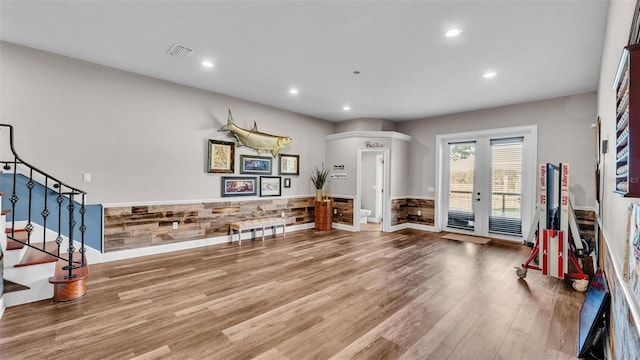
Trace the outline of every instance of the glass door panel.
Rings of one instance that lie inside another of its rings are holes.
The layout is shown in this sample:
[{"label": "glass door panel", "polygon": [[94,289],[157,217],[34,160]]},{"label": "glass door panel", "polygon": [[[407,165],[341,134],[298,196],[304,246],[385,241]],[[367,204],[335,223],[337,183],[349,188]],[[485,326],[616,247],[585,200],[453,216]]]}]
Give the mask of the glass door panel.
[{"label": "glass door panel", "polygon": [[449,174],[448,215],[447,226],[464,230],[475,231],[474,195],[476,146],[476,142],[449,143]]},{"label": "glass door panel", "polygon": [[521,236],[522,232],[522,184],[523,162],[523,137],[513,138],[491,139],[490,144],[491,163],[490,170],[490,189],[491,199],[489,213],[489,225],[488,229],[490,233]]}]

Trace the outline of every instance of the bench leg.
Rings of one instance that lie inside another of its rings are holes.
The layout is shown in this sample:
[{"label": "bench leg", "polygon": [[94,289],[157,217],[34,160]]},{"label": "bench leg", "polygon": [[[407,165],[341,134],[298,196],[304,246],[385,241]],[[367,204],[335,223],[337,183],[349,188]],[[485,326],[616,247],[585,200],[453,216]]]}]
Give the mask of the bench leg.
[{"label": "bench leg", "polygon": [[231,229],[231,236],[230,241],[232,244],[234,237],[236,231],[237,231],[239,236],[239,241],[240,239],[240,229],[232,228]]}]

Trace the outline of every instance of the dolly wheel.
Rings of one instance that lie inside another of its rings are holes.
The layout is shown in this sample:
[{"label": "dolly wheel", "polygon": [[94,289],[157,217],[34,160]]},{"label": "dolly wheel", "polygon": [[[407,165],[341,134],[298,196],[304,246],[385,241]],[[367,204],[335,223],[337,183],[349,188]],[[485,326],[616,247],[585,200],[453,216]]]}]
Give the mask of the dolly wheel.
[{"label": "dolly wheel", "polygon": [[527,269],[525,268],[519,267],[515,267],[516,269],[516,273],[518,277],[523,279],[526,278],[527,273]]},{"label": "dolly wheel", "polygon": [[573,289],[579,292],[584,292],[587,290],[588,286],[588,280],[573,280],[572,285]]}]

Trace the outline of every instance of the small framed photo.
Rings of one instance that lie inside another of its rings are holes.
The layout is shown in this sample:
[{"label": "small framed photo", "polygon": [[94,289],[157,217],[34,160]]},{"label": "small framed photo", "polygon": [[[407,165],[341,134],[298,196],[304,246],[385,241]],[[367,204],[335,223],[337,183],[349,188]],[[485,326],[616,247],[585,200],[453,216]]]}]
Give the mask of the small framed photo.
[{"label": "small framed photo", "polygon": [[241,164],[240,171],[241,174],[257,174],[272,175],[272,158],[268,157],[245,155],[240,155],[240,160]]},{"label": "small framed photo", "polygon": [[257,196],[257,177],[221,177],[221,197],[242,196]]},{"label": "small framed photo", "polygon": [[285,178],[284,181],[284,188],[291,188],[291,178]]},{"label": "small framed photo", "polygon": [[207,169],[209,173],[234,173],[235,149],[235,143],[232,142],[220,141],[209,139],[208,142],[208,156]]},{"label": "small framed photo", "polygon": [[279,154],[279,175],[299,175],[299,155]]},{"label": "small framed photo", "polygon": [[277,176],[260,176],[260,197],[273,196],[281,196],[281,177]]}]

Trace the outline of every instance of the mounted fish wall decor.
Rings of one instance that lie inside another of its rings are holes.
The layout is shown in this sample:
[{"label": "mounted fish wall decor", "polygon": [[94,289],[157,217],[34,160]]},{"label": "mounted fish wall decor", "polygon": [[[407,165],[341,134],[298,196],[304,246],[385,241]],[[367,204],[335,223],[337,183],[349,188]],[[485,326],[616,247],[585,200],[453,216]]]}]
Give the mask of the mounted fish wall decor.
[{"label": "mounted fish wall decor", "polygon": [[270,151],[274,158],[277,157],[279,150],[287,146],[291,143],[292,139],[287,136],[277,136],[264,133],[258,131],[255,121],[252,130],[247,130],[239,127],[234,123],[230,109],[228,110],[228,120],[227,124],[217,131],[228,131],[232,133],[240,145],[238,146],[245,146],[256,150],[259,155],[264,151]]}]

